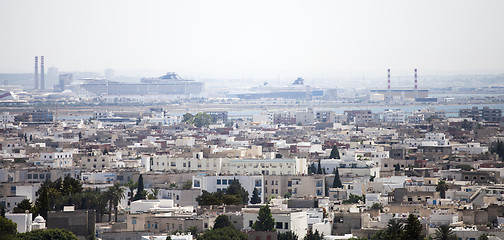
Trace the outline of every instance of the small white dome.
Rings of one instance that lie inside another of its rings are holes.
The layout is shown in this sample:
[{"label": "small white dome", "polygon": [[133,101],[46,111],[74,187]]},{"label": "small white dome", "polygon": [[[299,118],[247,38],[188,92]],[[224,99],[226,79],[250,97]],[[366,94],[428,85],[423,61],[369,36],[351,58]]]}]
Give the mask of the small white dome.
[{"label": "small white dome", "polygon": [[44,218],[42,216],[38,215],[39,216],[35,217],[34,222],[41,223],[45,223],[46,222]]}]

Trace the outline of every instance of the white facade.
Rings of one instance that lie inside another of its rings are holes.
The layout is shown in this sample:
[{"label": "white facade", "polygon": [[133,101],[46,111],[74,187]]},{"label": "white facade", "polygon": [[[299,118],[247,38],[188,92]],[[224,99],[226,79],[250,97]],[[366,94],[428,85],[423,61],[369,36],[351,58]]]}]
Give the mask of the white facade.
[{"label": "white facade", "polygon": [[160,211],[164,210],[173,209],[174,205],[174,204],[173,200],[169,199],[158,199],[154,200],[139,200],[131,202],[130,207],[130,213],[139,213],[157,211],[155,210]]},{"label": "white facade", "polygon": [[23,233],[32,231],[32,213],[6,213],[4,217],[13,221],[13,222],[17,224],[17,232],[19,233]]},{"label": "white facade", "polygon": [[13,123],[15,120],[15,115],[11,114],[8,112],[2,112],[0,115],[0,123]]},{"label": "white facade", "polygon": [[383,117],[384,115],[384,122],[395,122],[402,123],[406,122],[407,114],[400,110],[393,110],[389,109],[385,111]]},{"label": "white facade", "polygon": [[295,112],[296,123],[302,123],[303,125],[308,124],[313,124],[315,121],[315,116],[313,112],[313,110],[309,109],[306,111]]},{"label": "white facade", "polygon": [[85,183],[111,183],[117,180],[116,172],[82,172],[81,175],[81,181]]},{"label": "white facade", "polygon": [[[283,210],[272,208],[271,211],[273,217],[275,221],[275,227],[278,232],[284,233],[289,231],[293,231],[297,235],[299,239],[303,239],[306,235],[308,229],[308,225],[307,212],[304,210]],[[257,208],[254,209],[250,208],[242,208],[243,216],[243,230],[251,230],[252,224],[257,220],[259,209]]]},{"label": "white facade", "polygon": [[225,174],[235,174],[242,175],[246,174],[255,175],[290,175],[307,174],[307,160],[303,158],[285,159],[241,159],[219,158],[171,158],[167,155],[159,155],[154,156],[148,156],[142,157],[146,170],[163,171],[169,170],[188,171],[208,171]]},{"label": "white facade", "polygon": [[446,137],[444,133],[426,133],[424,139],[427,141],[436,141],[438,144],[438,146],[446,146],[450,145],[448,139],[446,139]]}]

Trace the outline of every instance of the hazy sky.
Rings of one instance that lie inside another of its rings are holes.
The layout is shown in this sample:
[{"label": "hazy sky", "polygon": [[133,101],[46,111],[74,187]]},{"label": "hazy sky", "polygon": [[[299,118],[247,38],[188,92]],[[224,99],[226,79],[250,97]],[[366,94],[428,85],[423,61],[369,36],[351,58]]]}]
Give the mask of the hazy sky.
[{"label": "hazy sky", "polygon": [[283,76],[316,76],[328,78],[336,75],[384,73],[388,67],[399,73],[411,73],[413,68],[420,68],[424,73],[504,70],[504,0],[468,1],[459,0],[451,1],[407,1],[403,0],[391,1],[335,1],[236,1],[165,1],[103,1],[0,0],[0,72],[33,72],[33,58],[37,55],[45,55],[47,67],[56,66],[62,71],[103,71],[106,67],[118,70],[133,69],[149,69],[178,72],[182,75],[204,78],[231,78],[235,77],[276,78]]}]

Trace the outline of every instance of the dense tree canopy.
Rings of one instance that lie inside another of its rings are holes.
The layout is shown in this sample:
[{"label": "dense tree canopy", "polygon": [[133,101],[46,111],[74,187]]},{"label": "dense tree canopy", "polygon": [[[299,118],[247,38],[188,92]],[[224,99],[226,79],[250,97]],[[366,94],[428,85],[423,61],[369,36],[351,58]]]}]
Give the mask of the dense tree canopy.
[{"label": "dense tree canopy", "polygon": [[25,199],[19,203],[13,210],[14,213],[25,213],[26,211],[31,212],[33,212],[33,206],[30,200],[29,199]]},{"label": "dense tree canopy", "polygon": [[193,115],[189,113],[184,114],[183,117],[183,122],[190,123],[188,124],[193,124],[197,127],[201,127],[205,126],[206,127],[215,122],[211,115],[210,115],[206,113],[200,112],[195,115]]},{"label": "dense tree canopy", "polygon": [[252,228],[253,230],[258,231],[275,231],[275,221],[272,216],[271,211],[271,210],[268,204],[266,204],[266,205],[260,208],[259,213],[257,218],[258,220],[253,223]]},{"label": "dense tree canopy", "polygon": [[196,201],[201,205],[220,205],[224,204],[229,205],[233,205],[248,204],[249,199],[248,197],[249,193],[243,188],[237,179],[234,179],[225,191],[219,191],[212,193],[203,190],[201,195],[196,198]]},{"label": "dense tree canopy", "polygon": [[228,216],[223,214],[224,215],[220,215],[216,218],[213,228],[214,229],[229,227],[233,227],[232,223],[230,221]]},{"label": "dense tree canopy", "polygon": [[17,239],[22,240],[40,240],[44,239],[51,240],[77,240],[77,238],[73,233],[68,230],[64,229],[42,229],[38,230],[32,230],[34,231],[18,234]]},{"label": "dense tree canopy", "polygon": [[277,239],[280,240],[298,240],[298,236],[292,231],[288,231],[284,233],[282,233],[278,232]]},{"label": "dense tree canopy", "polygon": [[213,229],[205,233],[198,237],[198,240],[248,240],[248,238],[246,234],[232,227],[223,227],[225,228],[221,228]]}]

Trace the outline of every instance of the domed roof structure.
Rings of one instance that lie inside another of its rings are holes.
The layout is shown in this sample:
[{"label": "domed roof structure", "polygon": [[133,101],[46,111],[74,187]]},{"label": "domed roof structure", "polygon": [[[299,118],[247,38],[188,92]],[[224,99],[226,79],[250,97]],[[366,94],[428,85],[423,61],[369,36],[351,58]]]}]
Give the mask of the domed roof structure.
[{"label": "domed roof structure", "polygon": [[40,223],[45,223],[46,222],[44,218],[42,216],[38,215],[33,221],[33,222]]}]

